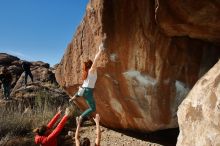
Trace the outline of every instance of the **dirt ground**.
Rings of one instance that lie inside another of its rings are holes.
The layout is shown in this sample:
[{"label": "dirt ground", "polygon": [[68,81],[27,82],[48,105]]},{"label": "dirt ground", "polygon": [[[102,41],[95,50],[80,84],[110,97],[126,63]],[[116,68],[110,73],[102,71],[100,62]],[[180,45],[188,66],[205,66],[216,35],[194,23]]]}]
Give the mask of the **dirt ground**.
[{"label": "dirt ground", "polygon": [[[137,139],[115,131],[105,128],[101,126],[101,132],[102,130],[101,139],[101,146],[162,146],[159,144],[153,143]],[[92,146],[95,142],[96,135],[95,130],[96,130],[94,125],[90,125],[92,126],[83,127],[81,128],[80,133],[80,138],[87,137],[90,139],[91,143]]]},{"label": "dirt ground", "polygon": [[[118,132],[101,126],[101,132],[102,130],[101,139],[101,146],[175,146],[176,144],[177,133],[178,133],[176,129],[167,131],[168,130],[153,133],[149,134],[140,134],[132,132],[130,133],[122,132]],[[14,137],[0,141],[0,145],[9,146],[36,146],[36,144],[34,144],[34,140],[33,136],[29,137]],[[89,138],[91,142],[91,146],[94,146],[96,135],[96,129],[95,125],[91,124],[87,125],[84,125],[80,130],[80,138],[88,137]],[[68,132],[67,131],[66,131],[64,135],[61,136],[59,140],[59,146],[75,146],[75,142],[74,137],[75,133],[75,129],[73,129]],[[66,135],[68,133],[70,134]]]},{"label": "dirt ground", "polygon": [[[174,146],[176,145],[177,137],[179,133],[179,129],[177,128],[165,130],[149,133],[137,133],[133,132],[117,131],[110,129],[101,126],[101,132],[102,130],[101,137],[101,146]],[[96,134],[96,129],[95,124],[89,121],[86,121],[80,129],[80,138],[88,137],[89,138],[91,142],[91,146],[93,146],[95,142]],[[72,132],[73,141],[74,141],[75,129]]]},{"label": "dirt ground", "polygon": [[[102,130],[101,139],[101,146],[174,146],[176,145],[176,141],[175,139],[177,138],[176,131],[169,131],[168,130],[169,134],[167,134],[167,131],[163,132],[159,132],[150,134],[137,134],[130,132],[131,133],[119,132],[115,131],[101,126],[101,132]],[[92,146],[95,142],[96,134],[96,129],[95,125],[91,124],[86,125],[86,123],[80,130],[80,138],[87,137],[90,139]],[[73,131],[72,134],[75,134],[75,131]]]}]

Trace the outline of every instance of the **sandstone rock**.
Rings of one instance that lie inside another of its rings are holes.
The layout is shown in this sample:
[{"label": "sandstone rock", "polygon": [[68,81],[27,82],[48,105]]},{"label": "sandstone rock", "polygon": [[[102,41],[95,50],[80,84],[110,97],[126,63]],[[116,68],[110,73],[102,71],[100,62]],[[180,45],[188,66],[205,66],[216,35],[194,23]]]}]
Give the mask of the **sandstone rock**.
[{"label": "sandstone rock", "polygon": [[12,86],[13,87],[14,87],[17,81],[20,77],[21,73],[22,75],[23,69],[22,70],[21,66],[12,65],[8,67],[8,69],[12,75],[13,79],[11,84]]},{"label": "sandstone rock", "polygon": [[177,146],[187,146],[191,145],[196,146],[216,146],[220,145],[220,132],[219,128],[220,124],[220,60],[216,65],[195,84],[193,88],[190,92],[185,100],[180,104],[178,111],[178,120],[180,131],[178,138]]},{"label": "sandstone rock", "polygon": [[[16,99],[23,98],[35,98],[37,93],[38,92],[46,90],[47,90],[49,94],[50,91],[52,96],[53,94],[55,98],[67,98],[66,95],[62,89],[57,89],[58,87],[55,77],[55,74],[52,72],[54,68],[50,68],[48,63],[45,63],[41,61],[31,62],[31,71],[33,75],[35,83],[31,83],[30,77],[28,77],[28,85],[29,85],[26,90],[24,87],[24,75],[23,70],[21,65],[22,61],[18,58],[14,56],[8,54],[2,53],[0,53],[0,69],[1,71],[3,66],[7,67],[7,68],[12,75],[13,79],[11,85],[11,96],[13,99],[18,98]],[[0,89],[0,96],[3,97],[2,94],[2,89]]]},{"label": "sandstone rock", "polygon": [[38,66],[48,68],[51,66],[47,63],[45,63],[41,61],[35,61],[37,62],[32,62],[32,66]]},{"label": "sandstone rock", "polygon": [[59,64],[55,64],[52,68],[51,71],[55,74],[57,67],[58,69]]},{"label": "sandstone rock", "polygon": [[[81,76],[83,61],[89,58],[93,59],[97,51],[99,44],[105,32],[107,36],[106,43],[106,53],[99,62],[99,66],[103,66],[98,71],[98,78],[94,92],[94,96],[97,104],[97,111],[101,117],[101,123],[107,127],[134,130],[143,131],[154,131],[178,126],[176,112],[178,107],[196,81],[214,64],[216,63],[220,54],[219,46],[199,39],[193,39],[185,36],[179,37],[170,37],[165,34],[155,20],[155,3],[151,0],[134,1],[120,0],[99,0],[95,1],[91,0],[86,9],[86,14],[73,39],[68,46],[64,55],[56,71],[56,77],[60,85],[65,89],[68,94],[72,95],[76,92],[78,85],[82,83]],[[78,106],[84,111],[87,107],[83,99],[79,98],[77,102]],[[210,36],[210,40],[215,40]]]},{"label": "sandstone rock", "polygon": [[20,59],[16,57],[5,53],[0,53],[0,65],[2,66],[6,66],[10,64],[14,61],[16,61]]},{"label": "sandstone rock", "polygon": [[[21,61],[14,61],[10,63],[12,64],[7,64],[8,68],[13,77],[13,80],[11,84],[11,92],[10,97],[11,95],[12,100],[8,101],[0,99],[0,108],[6,112],[16,111],[18,112],[22,112],[28,108],[26,107],[33,109],[37,107],[44,109],[45,104],[49,107],[57,107],[61,105],[62,105],[68,101],[68,97],[66,93],[60,88],[59,87],[56,81],[54,73],[50,70],[54,70],[52,68],[48,68],[47,63],[40,62],[36,63],[30,63],[32,64],[31,69],[34,79],[34,83],[33,84],[28,76],[28,83],[26,87],[24,85],[24,75],[23,70],[21,66]],[[2,91],[2,89],[0,89],[0,97],[3,98]]]},{"label": "sandstone rock", "polygon": [[212,1],[208,0],[198,1],[191,0],[183,1],[167,0],[169,1],[160,0],[156,0],[157,3],[156,14],[155,16],[160,27],[167,35],[172,36],[188,36],[192,38],[197,38],[214,42],[219,44],[220,42],[220,35],[219,37],[220,29],[220,21],[219,17],[220,11],[220,1]]},{"label": "sandstone rock", "polygon": [[[46,68],[43,66],[34,66],[30,67],[35,69],[31,69],[31,71],[33,76],[34,82],[38,84],[42,84],[42,85],[47,83],[48,81],[48,84],[53,83],[53,84],[57,84],[54,73],[47,68]],[[17,79],[16,84],[14,88],[13,89],[11,96],[13,96],[17,97],[17,95],[14,95],[15,91],[19,90],[20,88],[24,87],[24,77],[25,79],[24,71],[20,76],[18,80]],[[28,84],[32,85],[33,83],[31,81],[30,77],[28,76],[27,84]]]},{"label": "sandstone rock", "polygon": [[[21,60],[13,56],[6,54],[0,53],[0,72],[5,66],[13,76],[13,80],[11,84],[11,93],[10,95],[12,100],[3,100],[2,89],[1,87],[0,92],[0,115],[1,119],[0,134],[0,145],[10,146],[19,145],[29,145],[27,146],[35,145],[32,137],[28,136],[31,132],[33,127],[37,126],[39,123],[39,121],[44,123],[48,120],[47,118],[53,115],[56,111],[59,106],[65,107],[69,106],[68,97],[64,91],[57,83],[53,72],[53,68],[49,68],[49,64],[40,61],[36,62],[31,62],[31,71],[33,75],[34,79],[34,83],[31,82],[29,76],[27,86],[24,86],[24,75],[23,70],[21,66]],[[61,139],[62,145],[68,146],[69,145],[73,145],[72,137],[69,137],[68,145],[66,144],[67,140]],[[72,121],[67,123],[73,127],[75,124],[75,120]],[[72,109],[76,107],[69,105]],[[71,128],[70,126],[67,128]]]}]

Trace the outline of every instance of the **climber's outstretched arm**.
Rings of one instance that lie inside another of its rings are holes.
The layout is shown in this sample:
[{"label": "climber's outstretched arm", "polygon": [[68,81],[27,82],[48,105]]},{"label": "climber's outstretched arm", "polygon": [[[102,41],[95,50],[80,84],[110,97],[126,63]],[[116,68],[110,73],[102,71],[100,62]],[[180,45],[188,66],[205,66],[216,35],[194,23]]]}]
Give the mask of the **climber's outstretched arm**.
[{"label": "climber's outstretched arm", "polygon": [[104,51],[105,50],[104,45],[102,42],[99,46],[99,49],[95,56],[94,61],[93,59],[93,63],[90,69],[91,72],[94,72],[95,71],[97,67],[97,63],[101,55]]}]

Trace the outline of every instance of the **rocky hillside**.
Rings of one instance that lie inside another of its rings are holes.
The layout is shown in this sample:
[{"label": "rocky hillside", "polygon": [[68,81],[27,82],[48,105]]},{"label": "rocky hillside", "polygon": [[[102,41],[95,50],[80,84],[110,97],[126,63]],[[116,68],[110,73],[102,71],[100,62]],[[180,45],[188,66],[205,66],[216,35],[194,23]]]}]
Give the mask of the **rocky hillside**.
[{"label": "rocky hillside", "polygon": [[[23,105],[22,103],[23,108],[30,106],[33,108],[34,104],[36,104],[35,101],[36,97],[37,97],[41,94],[46,97],[46,93],[54,96],[50,98],[55,98],[61,100],[59,101],[61,102],[56,104],[61,104],[65,99],[66,101],[68,97],[65,92],[61,89],[57,83],[55,78],[54,69],[50,67],[48,63],[45,63],[40,61],[34,62],[30,62],[31,64],[31,71],[33,75],[34,80],[33,84],[28,76],[28,80],[27,87],[24,86],[24,75],[23,70],[21,64],[22,60],[14,56],[8,54],[2,53],[0,53],[0,69],[1,71],[3,67],[6,67],[12,75],[13,80],[12,81],[11,88],[11,92],[10,96],[11,96],[13,100],[9,102],[5,102],[4,100],[1,100],[1,105],[5,105],[3,106],[6,107],[5,104],[13,104],[17,107],[19,102],[22,101]],[[0,97],[3,98],[2,91],[3,90],[1,87]],[[12,107],[14,106],[9,106]]]},{"label": "rocky hillside", "polygon": [[[31,70],[33,77],[34,82],[31,81],[30,76],[28,79],[27,86],[25,86],[24,79],[24,75],[23,70],[21,64],[22,60],[14,56],[4,53],[0,53],[0,73],[2,68],[6,67],[12,75],[13,80],[12,80],[10,96],[11,96],[12,100],[3,100],[2,89],[1,87],[0,92],[0,145],[11,146],[17,145],[28,146],[35,145],[33,140],[34,138],[34,134],[32,130],[37,127],[48,122],[53,116],[57,111],[58,106],[62,106],[64,108],[67,106],[74,108],[74,105],[69,105],[68,99],[69,98],[62,88],[58,85],[56,81],[54,72],[55,68],[51,68],[48,63],[45,63],[40,61],[34,62],[30,62],[31,66]],[[74,126],[75,121],[69,121],[70,125],[69,128]]]},{"label": "rocky hillside", "polygon": [[[81,78],[83,60],[94,58],[101,40],[105,34],[107,35],[106,44],[106,51],[99,64],[101,68],[98,71],[98,79],[94,93],[95,98],[97,105],[97,111],[102,118],[101,123],[107,127],[123,129],[129,129],[146,132],[175,127],[178,127],[177,118],[177,111],[178,107],[199,78],[211,68],[218,60],[220,56],[219,17],[220,5],[219,1],[197,1],[190,0],[186,1],[140,0],[135,1],[121,0],[91,0],[87,6],[86,13],[82,22],[78,28],[73,39],[68,46],[64,55],[56,71],[56,77],[60,85],[72,96],[76,90],[78,85],[82,83]],[[76,101],[81,109],[85,109],[86,105],[83,100]]]}]

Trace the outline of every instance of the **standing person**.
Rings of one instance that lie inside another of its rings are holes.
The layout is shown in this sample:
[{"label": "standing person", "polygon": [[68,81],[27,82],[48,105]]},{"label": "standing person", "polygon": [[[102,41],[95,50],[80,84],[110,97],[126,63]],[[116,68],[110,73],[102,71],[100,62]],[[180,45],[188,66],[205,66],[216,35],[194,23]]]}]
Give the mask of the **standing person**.
[{"label": "standing person", "polygon": [[[94,89],[97,78],[97,64],[98,60],[105,49],[103,45],[103,43],[102,42],[99,46],[99,49],[96,55],[95,54],[94,62],[90,61],[92,60],[87,60],[83,65],[83,70],[82,75],[83,83],[82,88],[83,86],[84,90],[83,96],[87,103],[89,107],[89,108],[82,113],[79,118],[82,119],[87,116],[89,116],[92,112],[96,111],[96,106],[95,101],[93,95],[93,89]],[[70,100],[70,101],[75,99],[79,96],[77,92]]]},{"label": "standing person", "polygon": [[2,74],[0,76],[0,80],[2,84],[3,90],[4,99],[7,100],[11,99],[10,98],[10,92],[12,77],[11,73],[10,73],[6,67],[3,67],[2,72]]},{"label": "standing person", "polygon": [[66,122],[71,114],[70,109],[68,108],[66,108],[65,114],[57,126],[52,132],[52,129],[53,125],[54,125],[60,116],[61,114],[61,112],[60,107],[58,111],[58,112],[47,125],[43,125],[40,127],[32,131],[35,133],[36,133],[35,138],[35,142],[36,144],[40,144],[40,146],[57,146],[57,136],[59,135],[63,128]]},{"label": "standing person", "polygon": [[28,76],[30,76],[32,83],[33,81],[33,76],[30,69],[31,63],[24,61],[22,61],[22,67],[25,73],[25,86],[27,86],[27,80]]},{"label": "standing person", "polygon": [[[77,126],[75,134],[75,140],[76,146],[90,146],[90,141],[87,137],[83,138],[80,142],[79,137],[80,123],[81,123],[80,119],[77,117],[76,120]],[[99,121],[100,123],[100,118],[99,114],[96,114],[96,118],[95,116],[94,120],[96,124],[96,135],[95,146],[100,146],[101,136],[100,126]]]}]

